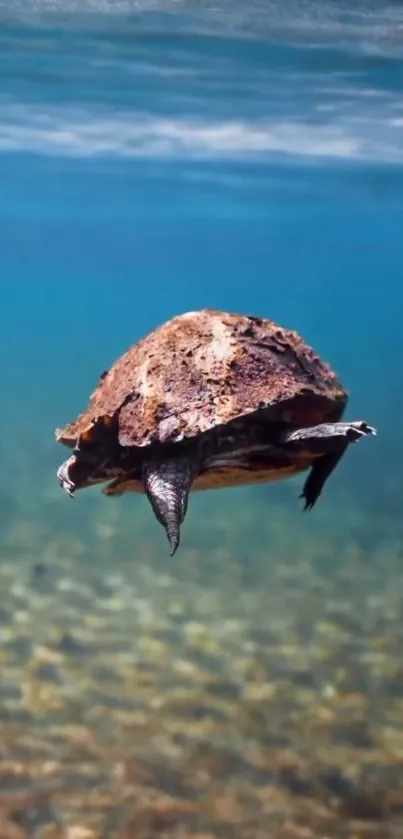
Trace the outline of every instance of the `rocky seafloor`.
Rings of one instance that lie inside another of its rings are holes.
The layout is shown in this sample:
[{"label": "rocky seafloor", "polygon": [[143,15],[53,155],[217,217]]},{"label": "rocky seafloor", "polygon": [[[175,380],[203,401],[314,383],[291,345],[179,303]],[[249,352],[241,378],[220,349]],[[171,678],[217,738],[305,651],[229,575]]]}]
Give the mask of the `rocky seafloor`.
[{"label": "rocky seafloor", "polygon": [[288,558],[265,543],[252,562],[238,561],[225,546],[209,552],[209,570],[203,579],[204,552],[184,546],[172,561],[146,544],[136,546],[136,561],[112,564],[113,538],[105,525],[102,548],[90,563],[80,542],[55,536],[41,556],[31,551],[29,528],[5,542],[0,563],[0,839],[239,839],[391,839],[403,836],[403,568],[397,547],[368,562],[368,551],[352,543],[344,556],[322,568],[308,546]]}]

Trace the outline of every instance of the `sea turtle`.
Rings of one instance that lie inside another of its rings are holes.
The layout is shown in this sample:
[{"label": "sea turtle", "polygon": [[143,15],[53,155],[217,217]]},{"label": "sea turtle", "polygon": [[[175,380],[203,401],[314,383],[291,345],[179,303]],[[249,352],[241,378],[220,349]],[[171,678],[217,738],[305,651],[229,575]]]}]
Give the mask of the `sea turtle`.
[{"label": "sea turtle", "polygon": [[56,439],[74,451],[58,470],[59,484],[71,495],[78,489],[109,481],[104,491],[107,495],[119,495],[128,490],[147,493],[156,517],[166,531],[172,556],[179,545],[180,527],[185,518],[190,491],[277,480],[310,469],[301,497],[305,500],[305,509],[312,508],[320,495],[325,482],[351,443],[376,431],[364,421],[340,422],[349,397],[335,374],[295,332],[284,329],[270,320],[207,309],[174,317],[134,345],[103,374],[85,412],[62,430],[56,430]]}]

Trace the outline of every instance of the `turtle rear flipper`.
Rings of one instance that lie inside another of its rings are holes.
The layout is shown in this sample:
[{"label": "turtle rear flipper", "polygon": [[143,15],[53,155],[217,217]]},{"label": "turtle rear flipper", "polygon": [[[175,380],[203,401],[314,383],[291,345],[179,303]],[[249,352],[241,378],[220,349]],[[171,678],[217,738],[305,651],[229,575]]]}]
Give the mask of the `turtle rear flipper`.
[{"label": "turtle rear flipper", "polygon": [[328,423],[308,428],[298,429],[285,435],[287,445],[296,446],[305,452],[314,454],[320,451],[326,452],[314,462],[300,497],[305,499],[304,510],[312,509],[319,497],[326,481],[343,456],[350,443],[357,442],[361,437],[376,434],[376,430],[363,421],[353,422]]},{"label": "turtle rear flipper", "polygon": [[313,508],[321,494],[326,481],[337,465],[343,456],[349,444],[346,443],[343,450],[336,453],[330,453],[319,458],[312,467],[303,488],[300,498],[304,499],[304,512]]},{"label": "turtle rear flipper", "polygon": [[350,443],[356,442],[362,437],[376,434],[375,428],[362,421],[356,421],[354,422],[344,422],[324,423],[310,427],[304,427],[285,433],[282,438],[284,442],[305,453],[315,454],[323,452],[323,454],[340,451],[344,451],[345,447]]}]

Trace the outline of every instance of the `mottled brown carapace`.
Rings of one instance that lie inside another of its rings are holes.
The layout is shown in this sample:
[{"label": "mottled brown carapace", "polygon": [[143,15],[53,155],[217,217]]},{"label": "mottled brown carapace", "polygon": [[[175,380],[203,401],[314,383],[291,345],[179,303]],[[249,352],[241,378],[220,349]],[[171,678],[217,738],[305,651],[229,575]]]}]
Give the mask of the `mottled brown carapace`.
[{"label": "mottled brown carapace", "polygon": [[296,333],[282,328],[270,320],[207,309],[175,317],[132,346],[102,377],[85,412],[63,429],[56,432],[58,441],[72,447],[82,437],[90,438],[97,422],[116,425],[120,445],[141,447],[155,443],[175,442],[196,436],[213,428],[261,410],[272,411],[274,420],[302,426],[340,419],[347,401],[347,394],[334,373]]}]

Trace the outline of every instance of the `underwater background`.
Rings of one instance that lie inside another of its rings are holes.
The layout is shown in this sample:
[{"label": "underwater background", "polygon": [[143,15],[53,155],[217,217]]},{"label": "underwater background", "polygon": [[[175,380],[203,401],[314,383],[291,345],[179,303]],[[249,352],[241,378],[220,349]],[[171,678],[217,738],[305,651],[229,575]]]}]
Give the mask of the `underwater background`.
[{"label": "underwater background", "polygon": [[[402,517],[403,393],[403,11],[400,3],[207,0],[0,0],[1,469],[0,474],[0,839],[191,839],[393,839],[403,832],[403,522]],[[351,394],[346,416],[376,425],[379,435],[350,448],[312,514],[301,515],[301,477],[280,484],[192,495],[178,553],[170,560],[164,534],[143,497],[106,498],[96,489],[81,492],[72,503],[57,485],[56,469],[69,452],[54,441],[54,431],[83,409],[102,372],[134,341],[174,314],[209,306],[268,317],[298,331],[336,369]]]}]

